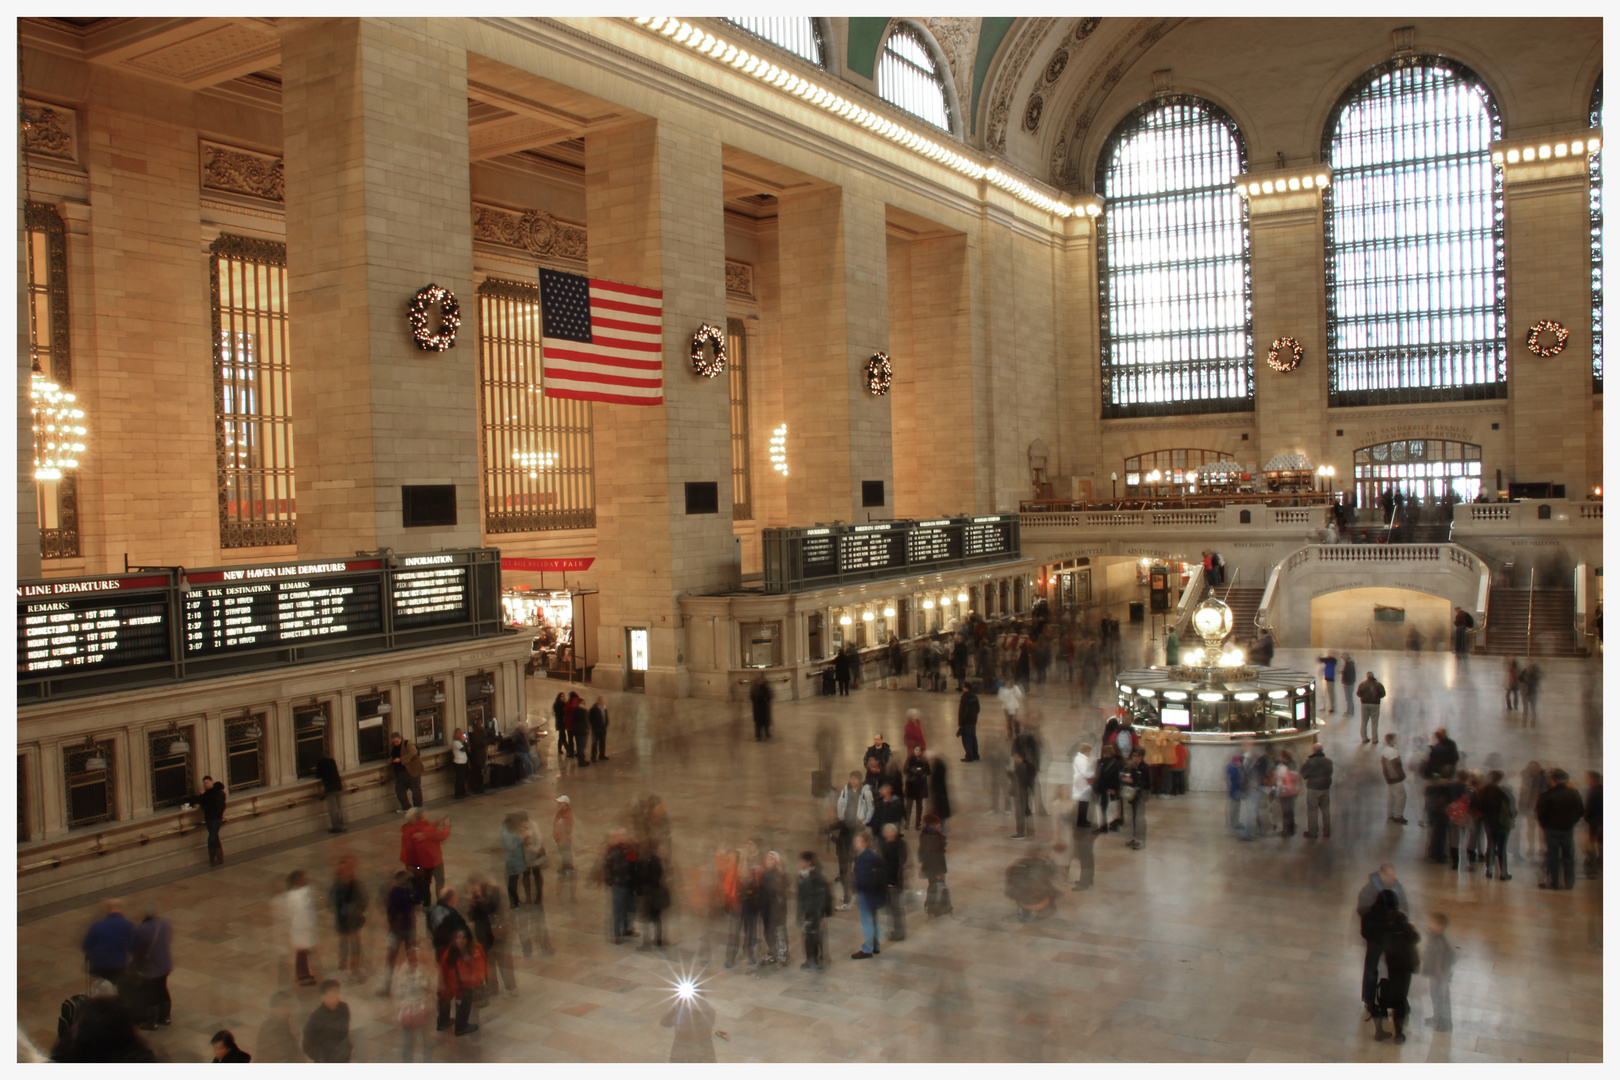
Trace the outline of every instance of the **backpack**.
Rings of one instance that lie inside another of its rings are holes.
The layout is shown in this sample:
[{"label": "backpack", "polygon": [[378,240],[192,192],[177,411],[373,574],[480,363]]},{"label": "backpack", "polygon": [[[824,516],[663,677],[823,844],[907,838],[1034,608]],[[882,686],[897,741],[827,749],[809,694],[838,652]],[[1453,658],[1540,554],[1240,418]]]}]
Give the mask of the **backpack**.
[{"label": "backpack", "polygon": [[1516,816],[1512,800],[1506,791],[1502,791],[1495,807],[1494,819],[1490,824],[1499,829],[1510,830],[1514,827]]},{"label": "backpack", "polygon": [[1468,795],[1463,795],[1449,803],[1446,808],[1446,814],[1452,825],[1459,827],[1467,826],[1471,817],[1471,801]]},{"label": "backpack", "polygon": [[1398,756],[1384,759],[1384,776],[1387,783],[1392,785],[1404,782],[1406,778],[1404,767]]},{"label": "backpack", "polygon": [[1278,788],[1280,797],[1292,797],[1297,796],[1299,788],[1299,780],[1298,773],[1290,768],[1280,772],[1278,776]]}]

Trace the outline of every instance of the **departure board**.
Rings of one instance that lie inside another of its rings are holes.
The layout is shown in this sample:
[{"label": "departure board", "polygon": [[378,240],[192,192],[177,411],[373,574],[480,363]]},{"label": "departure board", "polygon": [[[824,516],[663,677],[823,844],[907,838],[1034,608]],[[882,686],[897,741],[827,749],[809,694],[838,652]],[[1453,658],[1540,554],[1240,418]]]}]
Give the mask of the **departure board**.
[{"label": "departure board", "polygon": [[962,529],[963,556],[968,558],[1009,553],[1014,550],[1011,527],[1001,515],[975,518]]},{"label": "departure board", "polygon": [[915,521],[891,521],[792,529],[764,529],[762,535],[765,587],[768,592],[790,591],[841,580],[863,580],[1017,559],[1020,551],[1019,518],[1015,513]]},{"label": "departure board", "polygon": [[[97,670],[165,662],[171,659],[170,623],[167,593],[151,589],[168,585],[167,576],[137,579],[112,579],[102,582],[30,586],[38,599],[27,596],[24,587],[19,587],[18,632],[18,673],[22,678],[71,673],[81,669]],[[89,596],[54,591],[74,587],[93,590]]]},{"label": "departure board", "polygon": [[456,556],[414,556],[405,560],[407,569],[394,573],[392,589],[394,627],[403,628],[464,621],[467,616],[470,591],[467,565],[444,565],[459,561]]},{"label": "departure board", "polygon": [[190,657],[239,650],[256,650],[315,644],[335,638],[377,634],[382,632],[381,575],[374,573],[310,577],[286,581],[235,583],[192,588],[183,598],[185,654]]},{"label": "departure board", "polygon": [[830,528],[807,529],[802,544],[803,576],[807,578],[817,578],[837,573],[838,548],[836,540]]},{"label": "departure board", "polygon": [[952,522],[948,520],[920,522],[906,534],[907,564],[920,564],[960,558],[960,547],[959,530],[950,528]]},{"label": "departure board", "polygon": [[[846,573],[862,573],[885,570],[904,565],[903,533],[884,531],[856,531],[839,537],[840,559],[841,569]],[[867,529],[867,526],[856,526],[857,530]]]}]

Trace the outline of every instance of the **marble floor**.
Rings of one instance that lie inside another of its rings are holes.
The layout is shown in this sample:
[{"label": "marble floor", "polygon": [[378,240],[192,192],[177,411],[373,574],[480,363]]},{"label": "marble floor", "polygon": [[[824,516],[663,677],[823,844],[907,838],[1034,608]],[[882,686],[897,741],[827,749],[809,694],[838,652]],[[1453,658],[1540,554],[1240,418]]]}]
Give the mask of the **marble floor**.
[{"label": "marble floor", "polygon": [[[583,869],[640,796],[661,795],[673,821],[675,905],[666,923],[673,945],[663,955],[606,940],[606,894],[582,875],[574,890],[548,873],[546,915],[553,950],[515,959],[520,994],[495,998],[479,1010],[473,1036],[429,1035],[435,1061],[669,1061],[671,984],[682,971],[700,970],[714,1034],[698,1040],[720,1061],[817,1061],[1575,1062],[1602,1060],[1602,881],[1581,878],[1573,892],[1540,892],[1528,863],[1504,883],[1423,862],[1423,828],[1385,822],[1383,787],[1372,756],[1340,713],[1321,734],[1336,767],[1332,839],[1274,838],[1243,844],[1225,830],[1225,798],[1199,794],[1151,803],[1147,847],[1133,852],[1118,834],[1098,839],[1095,888],[1063,894],[1054,918],[1023,924],[1002,892],[1003,870],[1032,844],[1010,839],[1012,818],[990,813],[983,764],[958,764],[952,694],[864,689],[850,696],[777,705],[774,740],[755,742],[745,706],[614,696],[609,764],[558,774],[550,749],[543,781],[436,808],[454,823],[445,858],[451,884],[502,871],[498,833],[502,816],[518,807],[549,824],[555,794],[570,794],[577,816],[576,852]],[[833,861],[820,832],[821,804],[809,794],[818,729],[829,726],[839,743],[838,771],[854,767],[874,729],[899,746],[903,713],[919,707],[929,738],[946,752],[954,808],[948,854],[955,913],[937,919],[911,912],[908,937],[867,962],[848,959],[861,937],[853,909],[829,922],[830,970],[801,972],[798,940],[787,970],[724,969],[714,945],[725,933],[696,913],[691,895],[714,848],[757,835],[791,862],[807,846]],[[362,880],[374,887],[397,868],[399,819],[390,815],[306,844],[127,894],[128,911],[156,898],[175,926],[174,1024],[150,1035],[159,1053],[170,1061],[206,1060],[211,1032],[230,1027],[251,1053],[274,990],[293,991],[295,1028],[316,1004],[315,990],[297,989],[273,903],[286,872],[301,867],[322,887],[340,855],[356,856]],[[1357,653],[1390,689],[1384,717],[1408,741],[1444,722],[1472,766],[1496,755],[1512,776],[1532,757],[1575,774],[1601,766],[1600,664],[1547,659],[1538,726],[1503,711],[1498,661],[1479,657],[1460,671],[1450,656]],[[1384,858],[1397,864],[1420,928],[1427,911],[1446,911],[1460,956],[1453,986],[1454,1030],[1439,1035],[1421,1022],[1430,1012],[1426,978],[1413,980],[1414,1022],[1405,1046],[1375,1042],[1358,1002],[1362,948],[1352,908],[1360,886]],[[18,927],[19,1027],[47,1049],[61,999],[85,988],[76,943],[95,911],[84,906],[53,912]],[[391,1003],[376,996],[383,921],[376,909],[364,934],[372,979],[344,990],[354,1012],[355,1060],[399,1060]],[[1076,702],[1058,686],[1038,701],[1048,748],[1057,754],[1100,729],[1103,699]],[[1054,796],[1035,842],[1066,839],[1070,804]],[[318,972],[336,969],[336,938],[324,909]],[[539,680],[529,687],[537,716],[554,694]],[[1000,708],[987,698],[982,732],[1000,728]],[[1309,656],[1283,649],[1276,666],[1306,667]]]}]

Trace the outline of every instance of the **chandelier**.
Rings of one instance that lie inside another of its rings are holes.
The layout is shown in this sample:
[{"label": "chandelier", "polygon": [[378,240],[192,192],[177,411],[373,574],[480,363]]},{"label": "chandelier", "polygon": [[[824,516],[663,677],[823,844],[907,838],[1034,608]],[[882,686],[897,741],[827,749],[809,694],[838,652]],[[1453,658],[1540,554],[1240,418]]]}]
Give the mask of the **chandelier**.
[{"label": "chandelier", "polygon": [[64,470],[78,468],[77,455],[86,449],[82,439],[86,434],[83,411],[76,407],[76,397],[49,380],[36,365],[32,373],[30,389],[35,455],[35,480],[61,480]]}]

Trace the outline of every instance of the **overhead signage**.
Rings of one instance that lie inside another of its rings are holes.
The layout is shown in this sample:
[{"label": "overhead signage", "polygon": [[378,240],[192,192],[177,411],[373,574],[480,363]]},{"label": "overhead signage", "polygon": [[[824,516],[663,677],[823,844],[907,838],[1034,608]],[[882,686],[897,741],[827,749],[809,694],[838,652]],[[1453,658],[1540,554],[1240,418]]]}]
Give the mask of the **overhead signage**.
[{"label": "overhead signage", "polygon": [[594,557],[578,558],[537,558],[503,557],[501,561],[502,570],[536,572],[580,572],[590,569],[594,562]]}]

